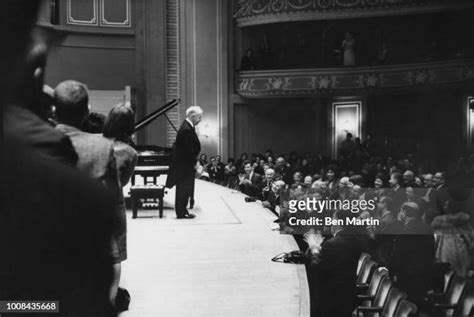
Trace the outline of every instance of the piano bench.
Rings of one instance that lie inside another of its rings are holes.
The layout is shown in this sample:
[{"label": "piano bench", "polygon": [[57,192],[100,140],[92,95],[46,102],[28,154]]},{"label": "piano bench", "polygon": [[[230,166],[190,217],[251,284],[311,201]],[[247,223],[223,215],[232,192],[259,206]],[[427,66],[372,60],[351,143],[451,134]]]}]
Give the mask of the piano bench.
[{"label": "piano bench", "polygon": [[158,207],[159,211],[159,217],[162,218],[163,216],[163,200],[165,192],[165,187],[161,185],[145,185],[143,186],[132,186],[130,190],[131,195],[132,217],[133,219],[137,218],[138,208],[139,203],[140,205],[140,199],[147,199],[149,198],[154,199],[158,199],[159,203]]}]

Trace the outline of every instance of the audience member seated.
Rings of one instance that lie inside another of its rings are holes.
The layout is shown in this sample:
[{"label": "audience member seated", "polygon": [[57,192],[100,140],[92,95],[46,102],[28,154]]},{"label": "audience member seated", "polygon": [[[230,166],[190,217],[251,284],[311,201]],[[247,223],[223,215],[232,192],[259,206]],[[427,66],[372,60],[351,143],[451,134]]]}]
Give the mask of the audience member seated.
[{"label": "audience member seated", "polygon": [[307,175],[306,177],[305,175],[303,182],[303,186],[307,188],[310,188],[313,182],[313,177],[311,175]]},{"label": "audience member seated", "polygon": [[402,222],[403,226],[400,232],[395,238],[392,256],[389,266],[389,270],[397,286],[408,293],[408,299],[418,305],[421,304],[423,296],[427,292],[431,285],[431,271],[434,263],[435,249],[434,235],[432,229],[420,219],[420,211],[418,205],[412,202],[408,202],[403,205],[398,215],[399,220]]},{"label": "audience member seated", "polygon": [[261,175],[264,175],[264,171],[263,167],[264,163],[263,159],[259,156],[256,156],[255,160],[254,160],[252,165],[255,172]]},{"label": "audience member seated", "polygon": [[211,157],[210,159],[210,163],[208,164],[207,169],[209,175],[210,181],[211,181],[217,184],[224,185],[225,177],[225,167],[220,164],[219,163],[216,157]]},{"label": "audience member seated", "polygon": [[[314,233],[309,233],[305,235],[305,240],[308,244],[310,253],[309,278],[312,294],[312,316],[330,317],[337,316],[351,316],[351,313],[355,307],[357,270],[358,261],[362,251],[362,247],[359,239],[356,239],[350,229],[343,226],[331,226],[332,238],[327,239],[324,243],[320,244],[321,238]],[[334,215],[334,219],[343,219],[354,216],[338,210]]]},{"label": "audience member seated", "polygon": [[251,197],[261,197],[261,191],[260,191],[262,179],[261,175],[254,172],[251,164],[248,160],[243,163],[244,169],[244,173],[239,174],[239,188],[241,192]]},{"label": "audience member seated", "polygon": [[206,167],[208,165],[207,156],[206,154],[202,153],[199,158],[198,160],[201,166]]},{"label": "audience member seated", "polygon": [[286,184],[281,180],[277,180],[271,184],[271,189],[262,204],[264,207],[269,209],[276,214],[279,215],[280,197],[281,192],[285,189]]},{"label": "audience member seated", "polygon": [[297,171],[293,173],[293,180],[291,184],[290,188],[294,189],[298,188],[302,188],[303,186],[303,181],[301,173]]},{"label": "audience member seated", "polygon": [[406,170],[403,174],[403,187],[418,187],[415,183],[415,176],[414,172],[410,170]]},{"label": "audience member seated", "polygon": [[248,160],[248,154],[246,153],[242,153],[240,158],[235,162],[235,166],[236,166],[238,174],[239,173],[243,173],[243,163]]},{"label": "audience member seated", "polygon": [[261,198],[263,201],[267,200],[269,192],[271,191],[273,182],[274,182],[275,174],[274,170],[270,168],[269,168],[265,170],[265,175],[264,179],[261,183]]},{"label": "audience member seated", "polygon": [[290,172],[290,165],[285,162],[285,158],[282,156],[280,156],[276,159],[274,169],[275,169],[276,179],[280,179],[284,181],[287,185],[288,184],[292,183],[292,176]]},{"label": "audience member seated", "polygon": [[88,114],[88,115],[84,120],[82,126],[82,131],[89,133],[103,133],[105,118],[105,116],[101,114],[93,112],[92,112]]},{"label": "audience member seated", "polygon": [[237,173],[237,169],[234,163],[234,159],[233,158],[229,158],[228,160],[228,164],[225,167],[225,176],[227,179],[227,186],[234,189],[236,188],[238,180]]}]

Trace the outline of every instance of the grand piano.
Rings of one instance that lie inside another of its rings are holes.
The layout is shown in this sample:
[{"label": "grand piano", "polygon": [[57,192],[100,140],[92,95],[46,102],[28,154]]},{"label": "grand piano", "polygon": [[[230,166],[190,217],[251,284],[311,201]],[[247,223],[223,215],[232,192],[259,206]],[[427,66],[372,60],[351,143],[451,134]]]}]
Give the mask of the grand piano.
[{"label": "grand piano", "polygon": [[[156,205],[156,199],[158,202],[159,215],[161,219],[163,215],[163,197],[165,193],[164,186],[157,184],[157,180],[159,176],[168,173],[171,162],[172,148],[155,145],[136,145],[134,146],[138,153],[138,160],[131,181],[131,189],[130,189],[133,218],[137,217],[139,205],[146,205],[151,206]],[[174,99],[135,123],[134,134],[147,126],[163,114],[173,128],[177,131],[176,127],[172,123],[165,113],[181,103],[179,99]],[[141,176],[143,179],[143,185],[135,185],[136,176]]]}]

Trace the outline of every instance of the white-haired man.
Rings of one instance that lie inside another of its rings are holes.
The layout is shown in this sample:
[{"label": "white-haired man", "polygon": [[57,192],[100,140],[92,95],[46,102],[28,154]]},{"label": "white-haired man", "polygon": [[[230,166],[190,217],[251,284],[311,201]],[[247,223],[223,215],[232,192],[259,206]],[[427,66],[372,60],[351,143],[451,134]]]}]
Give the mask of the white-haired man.
[{"label": "white-haired man", "polygon": [[194,197],[194,193],[195,167],[197,159],[201,149],[200,141],[195,131],[195,126],[199,124],[202,119],[203,110],[198,106],[191,106],[186,111],[186,119],[182,124],[177,134],[173,154],[173,161],[170,168],[166,183],[166,187],[171,188],[176,185],[175,211],[178,219],[191,219],[196,216],[188,212],[186,206],[189,200]]}]

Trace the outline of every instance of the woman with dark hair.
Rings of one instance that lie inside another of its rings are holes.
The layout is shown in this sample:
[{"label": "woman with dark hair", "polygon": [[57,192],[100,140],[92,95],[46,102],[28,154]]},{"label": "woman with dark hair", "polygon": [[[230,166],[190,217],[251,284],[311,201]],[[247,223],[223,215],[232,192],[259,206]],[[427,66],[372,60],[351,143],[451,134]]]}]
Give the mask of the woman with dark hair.
[{"label": "woman with dark hair", "polygon": [[373,188],[369,189],[367,198],[369,199],[373,199],[377,198],[379,199],[383,196],[388,195],[387,187],[388,185],[386,176],[382,173],[377,173],[374,180],[373,184]]},{"label": "woman with dark hair", "polygon": [[337,177],[337,166],[333,164],[331,164],[328,168],[326,173],[325,174],[325,180],[327,187],[328,188],[330,192],[332,197],[334,197],[338,195],[337,191],[338,189],[339,184],[339,180]]},{"label": "woman with dark hair", "polygon": [[201,166],[206,167],[208,164],[209,163],[207,159],[207,155],[204,153],[202,153],[199,158],[199,164],[200,162]]},{"label": "woman with dark hair", "polygon": [[[134,110],[127,104],[120,103],[112,108],[104,122],[103,136],[112,140],[114,144],[114,154],[120,182],[122,187],[127,184],[132,176],[137,161],[138,153],[129,145],[133,143],[131,137],[134,130]],[[126,218],[126,208],[122,191],[118,194],[121,196],[120,203],[116,205],[115,209],[113,231],[115,241],[119,255],[119,262],[114,265],[114,285],[118,290],[121,272],[121,262],[127,259],[127,244],[126,233],[127,229]]]},{"label": "woman with dark hair", "polygon": [[134,123],[134,112],[132,108],[126,104],[121,103],[113,107],[105,119],[103,133],[104,137],[114,140],[114,152],[119,173],[120,180],[122,187],[126,185],[130,179],[133,173],[137,158],[137,153],[131,146],[133,143],[131,137],[133,133],[135,124]]}]

